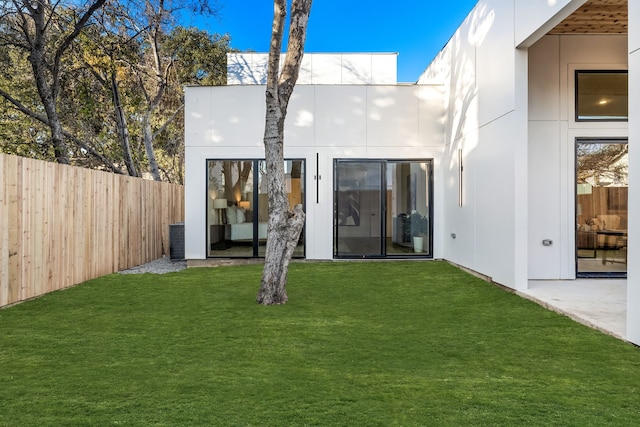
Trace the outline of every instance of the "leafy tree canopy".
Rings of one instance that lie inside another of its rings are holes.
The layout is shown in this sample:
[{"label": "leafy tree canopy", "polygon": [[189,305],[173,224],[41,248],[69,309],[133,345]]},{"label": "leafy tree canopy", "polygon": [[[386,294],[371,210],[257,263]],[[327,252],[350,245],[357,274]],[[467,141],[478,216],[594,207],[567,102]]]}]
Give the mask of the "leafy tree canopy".
[{"label": "leafy tree canopy", "polygon": [[185,28],[176,24],[181,13],[216,14],[219,4],[214,0],[145,0],[141,2],[130,0],[36,0],[16,0],[0,4],[0,152],[3,152],[139,176],[153,175],[155,179],[183,182],[184,131],[183,126],[183,85],[217,85],[226,83],[226,53],[231,50],[229,35],[212,34],[196,28]]}]

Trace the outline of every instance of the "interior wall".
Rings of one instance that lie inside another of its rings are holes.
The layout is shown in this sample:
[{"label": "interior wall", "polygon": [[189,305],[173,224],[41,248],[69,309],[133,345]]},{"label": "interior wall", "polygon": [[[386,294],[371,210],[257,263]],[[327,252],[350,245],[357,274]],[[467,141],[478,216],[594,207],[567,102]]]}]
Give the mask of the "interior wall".
[{"label": "interior wall", "polygon": [[[627,137],[627,123],[587,123],[574,121],[574,73],[576,69],[627,69],[627,37],[623,35],[546,35],[529,48],[529,72],[528,163],[529,173],[528,274],[530,279],[575,279],[575,139],[581,137]],[[551,246],[541,244],[546,238],[553,242]]]}]

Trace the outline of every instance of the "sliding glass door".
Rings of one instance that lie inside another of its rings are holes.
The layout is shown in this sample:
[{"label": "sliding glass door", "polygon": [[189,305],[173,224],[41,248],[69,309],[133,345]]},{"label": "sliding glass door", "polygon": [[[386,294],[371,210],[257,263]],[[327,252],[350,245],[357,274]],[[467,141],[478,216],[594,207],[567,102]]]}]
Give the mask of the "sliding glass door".
[{"label": "sliding glass door", "polygon": [[334,175],[334,255],[338,258],[399,257],[429,257],[432,253],[431,222],[432,214],[431,198],[432,190],[432,164],[431,160],[421,161],[377,160],[335,160]]},{"label": "sliding glass door", "polygon": [[[261,160],[233,160],[207,160],[207,167],[207,252],[209,257],[263,257],[265,253],[267,234],[268,210],[268,200],[265,161]],[[285,160],[285,182],[288,199],[291,207],[297,204],[304,204],[305,197],[304,186],[304,160]],[[304,229],[294,253],[294,257],[304,257]]]},{"label": "sliding glass door", "polygon": [[625,276],[627,269],[627,229],[628,207],[627,203],[628,187],[628,147],[627,140],[600,140],[578,139],[576,149],[576,254],[577,276],[582,277],[605,276]]},{"label": "sliding glass door", "polygon": [[378,257],[383,255],[382,232],[383,208],[382,204],[383,166],[382,162],[362,162],[340,161],[336,163],[335,221],[336,251],[337,256]]}]

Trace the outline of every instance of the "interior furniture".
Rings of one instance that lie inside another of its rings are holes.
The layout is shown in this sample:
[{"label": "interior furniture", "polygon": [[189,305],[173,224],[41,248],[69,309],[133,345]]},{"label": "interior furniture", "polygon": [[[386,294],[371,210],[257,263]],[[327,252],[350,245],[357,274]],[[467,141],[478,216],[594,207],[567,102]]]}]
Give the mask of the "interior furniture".
[{"label": "interior furniture", "polygon": [[222,250],[227,249],[227,245],[225,239],[225,224],[211,224],[210,227],[210,246],[211,250]]},{"label": "interior furniture", "polygon": [[[593,251],[593,258],[597,257],[599,251],[601,252],[602,262],[604,265],[608,262],[619,262],[626,263],[626,255],[627,237],[626,222],[618,215],[606,214],[602,214],[586,219],[584,224],[578,224],[576,239],[577,249],[582,250],[588,249]],[[620,259],[619,254],[620,251],[624,252],[624,259]]]},{"label": "interior furniture", "polygon": [[[598,249],[602,250],[602,264],[606,264],[608,262],[613,263],[617,262],[626,264],[626,250],[627,232],[622,230],[600,230],[596,232],[599,239],[603,238],[603,244],[599,245]],[[615,255],[619,251],[624,251],[624,259],[617,258]],[[613,254],[613,257],[609,256]]]},{"label": "interior furniture", "polygon": [[402,213],[395,217],[394,216],[393,242],[400,245],[407,246],[412,246],[410,223],[409,219],[406,214]]},{"label": "interior furniture", "polygon": [[[246,222],[244,223],[228,224],[226,230],[225,238],[230,241],[249,241],[253,240],[253,222]],[[258,224],[258,238],[261,240],[266,240],[267,236],[267,222],[262,222]]]},{"label": "interior furniture", "polygon": [[[226,207],[226,213],[227,225],[226,223],[224,238],[229,241],[252,241],[254,236],[254,224],[255,216],[251,210],[242,208],[235,206]],[[267,222],[258,222],[258,240],[266,240],[267,236]]]},{"label": "interior furniture", "polygon": [[582,258],[595,258],[597,249],[597,235],[595,231],[585,231],[577,230],[577,250],[587,250],[592,251],[592,256],[579,256]]},{"label": "interior furniture", "polygon": [[223,198],[218,198],[220,199],[214,199],[213,202],[213,207],[216,211],[218,214],[218,221],[217,219],[218,224],[224,224],[225,221],[224,216],[224,212],[227,207],[228,202],[227,201],[227,200]]}]

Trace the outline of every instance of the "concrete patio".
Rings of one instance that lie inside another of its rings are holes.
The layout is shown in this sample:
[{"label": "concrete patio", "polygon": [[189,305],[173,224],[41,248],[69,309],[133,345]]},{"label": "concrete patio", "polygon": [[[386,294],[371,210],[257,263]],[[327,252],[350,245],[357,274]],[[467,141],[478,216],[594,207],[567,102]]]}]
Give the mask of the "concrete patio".
[{"label": "concrete patio", "polygon": [[520,295],[536,302],[549,309],[565,315],[583,324],[626,341],[626,319],[627,283],[626,279],[581,279],[577,280],[555,281],[543,281],[535,280],[529,281],[529,290],[516,292]]}]

